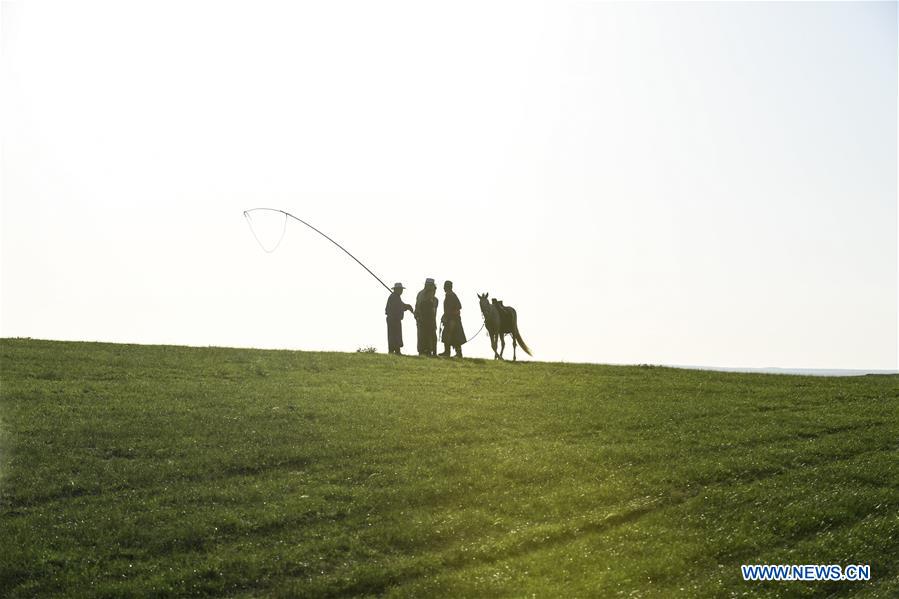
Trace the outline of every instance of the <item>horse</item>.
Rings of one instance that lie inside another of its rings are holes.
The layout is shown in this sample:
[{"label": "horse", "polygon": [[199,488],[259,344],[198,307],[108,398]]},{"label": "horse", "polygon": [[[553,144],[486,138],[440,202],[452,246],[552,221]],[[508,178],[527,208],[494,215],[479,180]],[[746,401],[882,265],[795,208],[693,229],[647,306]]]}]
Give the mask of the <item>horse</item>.
[{"label": "horse", "polygon": [[[501,360],[505,347],[505,334],[511,334],[513,344],[513,361],[517,361],[516,349],[519,344],[528,355],[533,355],[519,333],[517,322],[517,314],[514,308],[505,306],[499,301],[493,298],[492,303],[488,301],[488,293],[478,295],[481,310],[490,339],[495,358]],[[501,342],[501,350],[497,353],[497,340]]]}]

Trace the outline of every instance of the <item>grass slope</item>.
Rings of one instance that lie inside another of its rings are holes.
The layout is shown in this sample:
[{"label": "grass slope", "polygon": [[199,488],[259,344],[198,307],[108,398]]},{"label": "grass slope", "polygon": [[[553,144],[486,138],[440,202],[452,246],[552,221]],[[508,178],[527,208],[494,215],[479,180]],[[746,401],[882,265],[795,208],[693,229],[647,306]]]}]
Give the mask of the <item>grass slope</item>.
[{"label": "grass slope", "polygon": [[[0,592],[12,597],[63,594],[82,596],[343,596],[347,595],[430,596],[782,596],[899,597],[899,377],[817,378],[590,365],[430,360],[379,355],[115,345],[5,339],[1,341]],[[872,564],[872,582],[752,583],[740,579],[741,563]]]}]

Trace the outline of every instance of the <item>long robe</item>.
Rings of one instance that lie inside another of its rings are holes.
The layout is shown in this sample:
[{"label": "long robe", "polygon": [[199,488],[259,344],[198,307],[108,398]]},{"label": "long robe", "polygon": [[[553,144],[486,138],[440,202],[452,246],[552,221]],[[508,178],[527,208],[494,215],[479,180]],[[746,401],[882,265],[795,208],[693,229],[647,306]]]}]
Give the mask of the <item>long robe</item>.
[{"label": "long robe", "polygon": [[436,317],[439,301],[434,295],[434,290],[425,288],[418,293],[416,298],[415,315],[417,326],[417,349],[419,354],[426,355],[436,355],[437,345],[437,332]]},{"label": "long robe", "polygon": [[448,290],[445,295],[443,320],[444,326],[442,337],[442,341],[446,344],[458,348],[466,342],[466,338],[461,319],[461,303],[456,295],[452,290]]},{"label": "long robe", "polygon": [[411,306],[403,302],[399,294],[394,292],[388,298],[385,310],[387,324],[388,340],[388,352],[399,352],[403,346],[402,331],[402,322],[406,309],[411,309]]}]

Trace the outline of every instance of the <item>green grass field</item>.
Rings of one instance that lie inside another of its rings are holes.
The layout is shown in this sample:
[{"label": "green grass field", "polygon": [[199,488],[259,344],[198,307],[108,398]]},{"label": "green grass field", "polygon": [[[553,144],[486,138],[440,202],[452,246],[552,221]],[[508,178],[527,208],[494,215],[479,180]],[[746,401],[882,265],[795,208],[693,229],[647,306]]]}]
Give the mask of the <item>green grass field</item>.
[{"label": "green grass field", "polygon": [[[647,367],[439,360],[376,355],[75,343],[4,339],[0,355],[0,593],[9,596],[330,596],[375,595],[428,597],[519,596],[558,597],[899,596],[899,376],[828,378],[706,372]],[[742,563],[872,565],[870,582],[743,582],[739,569]]]}]

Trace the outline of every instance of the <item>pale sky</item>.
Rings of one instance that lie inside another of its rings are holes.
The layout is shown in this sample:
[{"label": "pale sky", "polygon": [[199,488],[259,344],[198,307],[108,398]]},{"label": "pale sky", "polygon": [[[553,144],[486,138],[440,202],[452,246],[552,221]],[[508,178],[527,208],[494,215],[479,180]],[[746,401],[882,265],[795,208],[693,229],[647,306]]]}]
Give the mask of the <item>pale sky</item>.
[{"label": "pale sky", "polygon": [[[241,211],[263,205],[290,211],[337,239],[389,284],[404,282],[410,303],[426,277],[455,282],[469,336],[482,325],[475,292],[490,292],[518,310],[521,332],[539,360],[756,367],[896,369],[897,356],[897,3],[716,3],[694,4],[329,2],[294,4],[197,2],[10,3],[2,5],[2,204],[0,237],[0,337],[351,351],[369,344],[386,351],[385,290],[366,272],[322,238],[292,222],[278,251],[263,253],[248,228]],[[464,348],[470,356],[493,356],[484,331]],[[404,326],[407,353],[415,351],[414,320]]]}]

